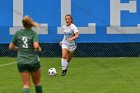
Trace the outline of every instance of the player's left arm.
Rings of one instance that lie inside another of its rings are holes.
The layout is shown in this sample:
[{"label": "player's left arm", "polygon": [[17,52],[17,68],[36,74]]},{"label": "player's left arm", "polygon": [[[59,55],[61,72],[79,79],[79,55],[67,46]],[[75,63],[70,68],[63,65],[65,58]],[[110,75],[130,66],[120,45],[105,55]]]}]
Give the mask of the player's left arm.
[{"label": "player's left arm", "polygon": [[17,40],[17,36],[19,31],[17,31],[13,37],[11,43],[9,45],[9,49],[11,50],[18,51],[19,49],[19,47],[15,46],[15,44]]},{"label": "player's left arm", "polygon": [[75,34],[75,36],[71,38],[68,38],[68,41],[76,40],[79,36],[78,30]]},{"label": "player's left arm", "polygon": [[69,38],[68,39],[69,42],[73,41],[71,40],[76,40],[79,36],[79,32],[76,26],[73,24],[72,27],[73,32],[74,30],[75,35],[73,37]]}]

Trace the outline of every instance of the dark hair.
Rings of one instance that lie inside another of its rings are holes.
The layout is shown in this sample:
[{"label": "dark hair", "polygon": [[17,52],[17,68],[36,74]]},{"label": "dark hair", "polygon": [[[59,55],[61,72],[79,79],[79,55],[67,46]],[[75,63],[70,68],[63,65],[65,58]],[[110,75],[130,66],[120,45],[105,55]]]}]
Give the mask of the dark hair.
[{"label": "dark hair", "polygon": [[70,14],[66,14],[65,17],[65,19],[68,15],[71,19],[71,23],[74,23],[73,18]]},{"label": "dark hair", "polygon": [[23,23],[24,28],[31,28],[32,27],[31,23],[25,20],[22,20],[22,25]]}]

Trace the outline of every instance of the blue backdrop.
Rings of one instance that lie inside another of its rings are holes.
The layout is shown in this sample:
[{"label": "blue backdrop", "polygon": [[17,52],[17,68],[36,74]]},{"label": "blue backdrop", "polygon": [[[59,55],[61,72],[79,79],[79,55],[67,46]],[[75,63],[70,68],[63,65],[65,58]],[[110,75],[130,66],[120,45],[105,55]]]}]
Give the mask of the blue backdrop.
[{"label": "blue backdrop", "polygon": [[[122,42],[140,42],[140,33],[135,33],[127,34],[121,33],[123,34],[109,34],[107,33],[107,29],[110,25],[110,0],[71,0],[71,13],[74,19],[75,25],[78,27],[88,27],[88,23],[96,23],[96,33],[94,34],[80,34],[80,36],[77,41],[79,43],[103,43]],[[39,34],[40,42],[45,43],[56,43],[60,42],[63,36],[63,34],[57,34],[57,27],[61,27],[61,0],[24,0],[23,11],[24,15],[29,15],[36,21],[40,23],[47,23],[48,25],[48,34]],[[13,0],[0,0],[0,35],[0,43],[8,43],[11,41],[12,35],[10,35],[10,33],[9,28],[13,26]],[[140,0],[136,0],[136,13],[130,13],[127,10],[121,11],[120,20],[121,27],[136,27],[139,23],[140,25]],[[129,3],[129,0],[121,0],[120,4],[121,3]]]}]

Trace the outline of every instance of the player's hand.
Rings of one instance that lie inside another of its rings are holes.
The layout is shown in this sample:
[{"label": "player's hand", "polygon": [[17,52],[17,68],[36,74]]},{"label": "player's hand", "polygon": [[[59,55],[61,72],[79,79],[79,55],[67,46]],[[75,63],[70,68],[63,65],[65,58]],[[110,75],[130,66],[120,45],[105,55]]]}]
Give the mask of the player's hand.
[{"label": "player's hand", "polygon": [[37,50],[36,48],[35,51],[40,52],[42,52],[42,48],[40,46]]},{"label": "player's hand", "polygon": [[62,41],[58,44],[61,46],[62,46]]},{"label": "player's hand", "polygon": [[40,46],[38,50],[40,52],[42,52],[42,48]]},{"label": "player's hand", "polygon": [[40,25],[36,22],[33,22],[31,23],[32,25],[33,26],[37,28],[40,28]]},{"label": "player's hand", "polygon": [[72,41],[72,38],[69,38],[67,39],[69,43],[70,42]]}]

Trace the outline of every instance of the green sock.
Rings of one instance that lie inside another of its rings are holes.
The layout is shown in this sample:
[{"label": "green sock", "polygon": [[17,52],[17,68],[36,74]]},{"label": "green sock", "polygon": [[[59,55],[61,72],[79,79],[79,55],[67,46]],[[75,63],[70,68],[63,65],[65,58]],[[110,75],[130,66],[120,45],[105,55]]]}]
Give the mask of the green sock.
[{"label": "green sock", "polygon": [[42,86],[35,86],[36,93],[42,93]]},{"label": "green sock", "polygon": [[23,91],[23,93],[29,93],[29,88],[24,88]]}]

